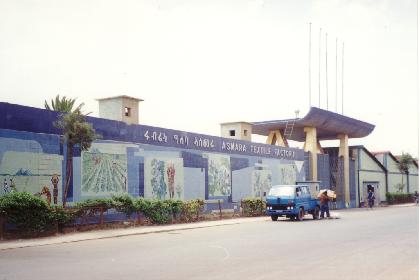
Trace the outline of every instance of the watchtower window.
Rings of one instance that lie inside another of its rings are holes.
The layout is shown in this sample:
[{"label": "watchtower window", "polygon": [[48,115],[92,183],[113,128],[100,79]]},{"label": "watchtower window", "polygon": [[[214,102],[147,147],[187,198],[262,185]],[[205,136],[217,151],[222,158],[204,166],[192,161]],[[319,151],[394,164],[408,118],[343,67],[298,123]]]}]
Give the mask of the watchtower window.
[{"label": "watchtower window", "polygon": [[248,132],[245,128],[244,132],[244,136],[247,136]]},{"label": "watchtower window", "polygon": [[229,133],[230,136],[235,136],[235,130],[230,130]]},{"label": "watchtower window", "polygon": [[127,107],[124,108],[124,113],[126,117],[130,117],[131,115],[131,108]]}]

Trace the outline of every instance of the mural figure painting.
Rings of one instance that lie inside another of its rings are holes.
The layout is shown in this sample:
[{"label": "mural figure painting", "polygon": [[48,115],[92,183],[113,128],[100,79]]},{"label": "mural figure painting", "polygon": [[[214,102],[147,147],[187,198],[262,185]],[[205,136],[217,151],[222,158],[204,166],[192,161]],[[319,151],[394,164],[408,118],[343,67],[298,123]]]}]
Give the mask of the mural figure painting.
[{"label": "mural figure painting", "polygon": [[57,206],[58,200],[58,190],[59,176],[58,174],[54,174],[51,179],[51,183],[53,184],[53,196],[54,204],[56,204]]},{"label": "mural figure painting", "polygon": [[169,188],[169,194],[171,199],[174,198],[175,189],[174,185],[175,181],[174,179],[175,175],[175,168],[173,163],[169,163],[167,169],[168,182]]},{"label": "mural figure painting", "polygon": [[14,181],[13,178],[10,178],[10,191],[13,192],[17,192],[16,186]]},{"label": "mural figure painting", "polygon": [[49,188],[46,186],[44,186],[41,190],[41,192],[34,194],[37,196],[46,196],[47,201],[48,205],[51,205],[51,194]]},{"label": "mural figure painting", "polygon": [[6,177],[4,180],[4,184],[3,189],[5,194],[9,192],[8,185]]}]

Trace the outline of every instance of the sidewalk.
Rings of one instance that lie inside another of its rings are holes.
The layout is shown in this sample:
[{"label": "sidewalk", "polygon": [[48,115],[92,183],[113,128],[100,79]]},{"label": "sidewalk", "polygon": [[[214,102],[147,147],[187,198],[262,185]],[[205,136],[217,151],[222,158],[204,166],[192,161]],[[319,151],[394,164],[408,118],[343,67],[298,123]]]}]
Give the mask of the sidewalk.
[{"label": "sidewalk", "polygon": [[269,217],[264,216],[262,217],[238,218],[234,219],[226,219],[214,221],[207,221],[191,223],[168,225],[152,226],[142,226],[130,228],[118,229],[100,230],[84,232],[79,232],[54,236],[31,239],[25,239],[0,241],[0,251],[4,250],[21,248],[42,246],[49,245],[84,241],[120,237],[125,236],[146,234],[166,232],[193,229],[204,228],[253,222],[266,219]]},{"label": "sidewalk", "polygon": [[[265,220],[270,220],[268,216],[264,216],[260,217],[255,217],[241,218],[227,219],[212,221],[207,221],[191,223],[167,225],[151,226],[143,226],[128,228],[118,229],[100,230],[84,232],[79,232],[41,238],[0,241],[0,251],[4,250],[58,244],[84,241],[120,237],[127,236],[166,232],[193,229],[204,228],[228,225],[232,225],[246,223]],[[355,211],[365,211],[369,209],[365,208],[350,208],[348,209],[339,209],[329,210],[332,212],[345,213]],[[393,205],[379,207],[375,207],[376,210],[397,207],[415,207],[414,203],[409,203],[405,204]]]}]

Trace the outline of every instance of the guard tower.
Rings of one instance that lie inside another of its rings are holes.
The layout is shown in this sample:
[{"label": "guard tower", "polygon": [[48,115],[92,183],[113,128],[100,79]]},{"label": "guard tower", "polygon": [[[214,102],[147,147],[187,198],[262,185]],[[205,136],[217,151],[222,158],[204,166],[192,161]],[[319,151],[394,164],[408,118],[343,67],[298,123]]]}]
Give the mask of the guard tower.
[{"label": "guard tower", "polygon": [[348,207],[350,202],[349,153],[348,138],[360,138],[369,135],[373,130],[375,126],[371,124],[329,111],[314,107],[311,107],[309,111],[305,117],[293,119],[256,122],[252,124],[253,133],[265,136],[267,136],[267,144],[283,146],[287,146],[287,139],[300,142],[304,142],[304,151],[309,153],[309,179],[312,181],[318,181],[318,154],[325,154],[320,144],[320,140],[334,140],[336,139],[340,141],[338,156],[343,163],[343,177],[336,187],[343,191],[340,195],[343,202]]},{"label": "guard tower", "polygon": [[220,124],[221,130],[221,137],[239,140],[251,141],[252,128],[252,124],[247,122],[230,122],[226,123],[222,123]]},{"label": "guard tower", "polygon": [[137,98],[124,95],[119,96],[96,99],[99,103],[99,117],[102,118],[113,120],[126,122],[128,124],[139,124],[139,102],[144,101],[144,100]]}]

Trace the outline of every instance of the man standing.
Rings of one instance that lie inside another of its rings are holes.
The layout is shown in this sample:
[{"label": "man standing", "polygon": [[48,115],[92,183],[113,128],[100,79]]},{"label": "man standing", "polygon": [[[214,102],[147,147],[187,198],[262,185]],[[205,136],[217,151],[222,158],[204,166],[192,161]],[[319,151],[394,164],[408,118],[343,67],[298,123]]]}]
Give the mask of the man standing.
[{"label": "man standing", "polygon": [[320,196],[319,198],[321,207],[321,214],[320,218],[323,219],[324,217],[324,213],[328,214],[327,215],[327,218],[330,218],[329,207],[328,202],[329,204],[329,198],[327,194],[327,191],[324,191]]},{"label": "man standing", "polygon": [[369,189],[368,194],[368,200],[369,208],[373,209],[372,208],[374,204],[375,197],[373,192],[372,189]]}]

